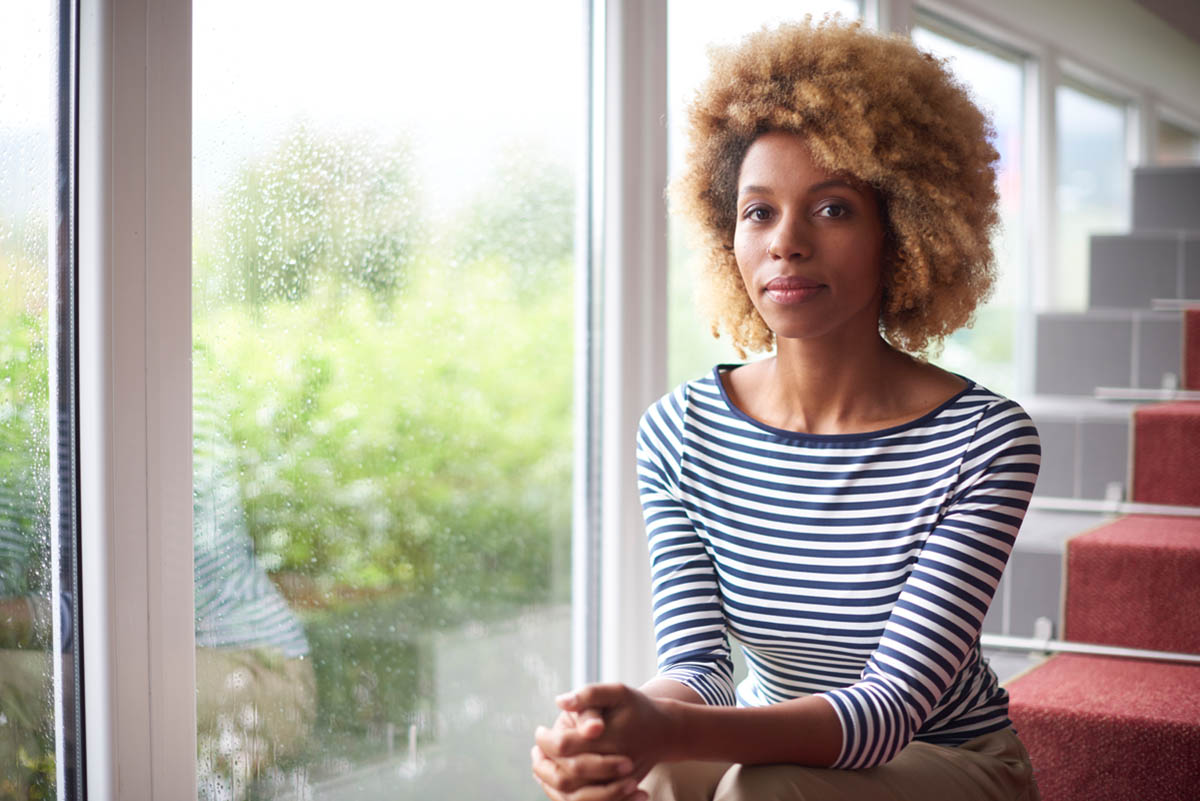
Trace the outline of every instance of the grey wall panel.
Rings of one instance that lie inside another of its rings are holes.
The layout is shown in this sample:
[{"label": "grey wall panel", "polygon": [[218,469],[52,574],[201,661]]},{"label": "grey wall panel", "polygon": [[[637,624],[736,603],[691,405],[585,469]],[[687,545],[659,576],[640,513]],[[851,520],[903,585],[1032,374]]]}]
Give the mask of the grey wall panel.
[{"label": "grey wall panel", "polygon": [[1042,460],[1035,491],[1039,495],[1050,497],[1076,497],[1076,440],[1078,424],[1073,420],[1048,420],[1034,418],[1039,433],[1042,450]]},{"label": "grey wall panel", "polygon": [[1129,422],[1089,421],[1081,423],[1079,436],[1080,456],[1080,497],[1104,500],[1109,483],[1114,482],[1126,485],[1129,454]]},{"label": "grey wall panel", "polygon": [[1177,383],[1182,381],[1182,322],[1177,314],[1164,314],[1138,315],[1136,366],[1137,387],[1154,389],[1163,387],[1165,378],[1169,373]]},{"label": "grey wall panel", "polygon": [[1133,178],[1133,227],[1134,231],[1169,230],[1200,231],[1200,166],[1180,167],[1135,167]]},{"label": "grey wall panel", "polygon": [[1183,297],[1189,299],[1200,300],[1200,235],[1188,237],[1184,243],[1183,264]]},{"label": "grey wall panel", "polygon": [[1053,621],[1055,633],[1061,632],[1060,607],[1063,555],[1058,552],[1016,550],[1011,554],[1009,584],[1010,635],[1028,637],[1034,635],[1034,623],[1038,617],[1048,617]]},{"label": "grey wall panel", "polygon": [[1128,386],[1131,379],[1132,347],[1132,315],[1119,315],[1091,312],[1082,314],[1038,314],[1035,379],[1035,393],[1056,395],[1092,395],[1097,386]]},{"label": "grey wall panel", "polygon": [[1163,234],[1133,234],[1129,235],[1095,235],[1090,238],[1089,286],[1089,306],[1095,308],[1100,307],[1149,309],[1154,298],[1176,298],[1178,293],[1179,243],[1177,235]]}]

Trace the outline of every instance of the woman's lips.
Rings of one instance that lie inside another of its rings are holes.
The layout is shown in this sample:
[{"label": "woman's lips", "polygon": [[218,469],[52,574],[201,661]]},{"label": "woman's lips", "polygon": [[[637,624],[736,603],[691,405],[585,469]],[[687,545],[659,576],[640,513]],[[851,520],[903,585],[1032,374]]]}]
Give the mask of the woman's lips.
[{"label": "woman's lips", "polygon": [[804,302],[821,292],[826,286],[812,280],[796,276],[780,276],[767,283],[765,287],[765,292],[774,302],[785,305]]}]

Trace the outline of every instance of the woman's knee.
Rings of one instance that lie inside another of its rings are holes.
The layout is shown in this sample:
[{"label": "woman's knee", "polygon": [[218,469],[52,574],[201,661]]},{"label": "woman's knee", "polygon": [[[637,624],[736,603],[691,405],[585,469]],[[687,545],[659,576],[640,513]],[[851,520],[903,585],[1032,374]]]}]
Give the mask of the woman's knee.
[{"label": "woman's knee", "polygon": [[730,767],[728,763],[705,762],[672,762],[658,764],[646,777],[639,787],[648,793],[651,801],[712,801],[715,788],[721,777]]},{"label": "woman's knee", "polygon": [[724,776],[715,791],[712,801],[822,801],[843,798],[840,794],[827,795],[819,790],[822,784],[814,769],[797,766],[769,765],[734,765]]}]

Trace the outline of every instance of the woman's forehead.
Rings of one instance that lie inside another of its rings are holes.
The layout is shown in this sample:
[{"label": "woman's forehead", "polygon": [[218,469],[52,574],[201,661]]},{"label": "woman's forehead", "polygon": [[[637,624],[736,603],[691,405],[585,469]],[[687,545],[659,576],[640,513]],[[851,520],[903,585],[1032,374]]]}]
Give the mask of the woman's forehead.
[{"label": "woman's forehead", "polygon": [[773,190],[839,183],[857,191],[863,191],[868,188],[863,181],[843,171],[830,169],[815,159],[806,139],[801,135],[784,131],[771,131],[756,138],[747,149],[739,171],[738,192]]}]

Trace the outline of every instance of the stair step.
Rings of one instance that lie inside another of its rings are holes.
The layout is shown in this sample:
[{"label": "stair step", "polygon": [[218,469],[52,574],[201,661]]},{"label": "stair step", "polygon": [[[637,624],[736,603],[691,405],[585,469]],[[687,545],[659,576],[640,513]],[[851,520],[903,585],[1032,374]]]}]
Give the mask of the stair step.
[{"label": "stair step", "polygon": [[1133,172],[1133,229],[1137,231],[1190,230],[1194,231],[1200,228],[1200,166],[1150,166],[1136,167]]},{"label": "stair step", "polygon": [[1065,636],[1067,640],[1153,650],[1200,654],[1200,582],[1200,518],[1129,515],[1069,540],[1067,547],[1067,588],[1065,604]]},{"label": "stair step", "polygon": [[1131,500],[1136,502],[1196,506],[1200,506],[1200,402],[1190,401],[1158,404],[1140,407],[1134,413],[1132,484]]},{"label": "stair step", "polygon": [[[1200,309],[1184,311],[1184,368],[1183,386],[1190,390],[1200,390]],[[1200,297],[1200,291],[1197,291],[1196,297]]]},{"label": "stair step", "polygon": [[1030,755],[1040,790],[1046,801],[1092,801],[1096,799],[1146,801],[1194,799],[1200,770],[1200,666],[1061,653],[1005,685],[1010,695],[1010,717]]},{"label": "stair step", "polygon": [[1151,233],[1144,232],[1124,235],[1093,235],[1090,240],[1089,279],[1089,306],[1093,308],[1123,308],[1134,309],[1149,308],[1155,299],[1185,299],[1200,296],[1200,233]]},{"label": "stair step", "polygon": [[1037,315],[1036,346],[1035,393],[1051,395],[1092,395],[1096,387],[1114,387],[1161,388],[1164,384],[1177,385],[1182,371],[1182,322],[1179,313],[1108,309],[1094,309],[1081,313],[1048,312]]}]

